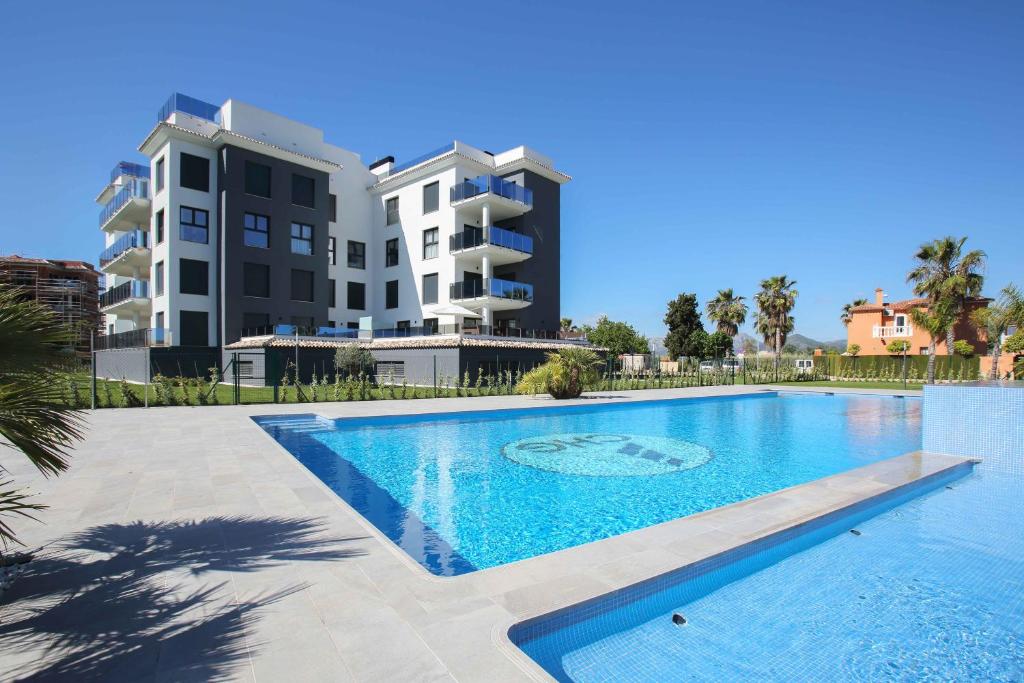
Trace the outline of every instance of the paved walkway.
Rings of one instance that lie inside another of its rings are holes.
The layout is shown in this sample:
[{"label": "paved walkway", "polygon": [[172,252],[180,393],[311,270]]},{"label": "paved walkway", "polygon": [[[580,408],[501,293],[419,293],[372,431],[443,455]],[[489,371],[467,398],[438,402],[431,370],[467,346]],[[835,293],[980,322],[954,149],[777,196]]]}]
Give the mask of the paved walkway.
[{"label": "paved walkway", "polygon": [[[385,539],[250,421],[250,415],[317,412],[327,417],[551,406],[551,400],[521,396],[287,405],[103,410],[88,414],[88,438],[76,451],[70,473],[45,481],[18,454],[0,451],[0,461],[18,482],[30,484],[52,508],[40,514],[46,524],[18,524],[26,543],[43,547],[27,571],[0,600],[0,679],[137,680],[421,680],[502,681],[544,676],[504,638],[510,624],[642,580],[808,516],[813,516],[951,464],[945,458],[916,454],[852,477],[850,473],[807,485],[806,495],[784,490],[775,501],[762,498],[517,563],[446,579],[431,576]],[[737,387],[601,393],[577,404],[743,393],[767,387]]]}]

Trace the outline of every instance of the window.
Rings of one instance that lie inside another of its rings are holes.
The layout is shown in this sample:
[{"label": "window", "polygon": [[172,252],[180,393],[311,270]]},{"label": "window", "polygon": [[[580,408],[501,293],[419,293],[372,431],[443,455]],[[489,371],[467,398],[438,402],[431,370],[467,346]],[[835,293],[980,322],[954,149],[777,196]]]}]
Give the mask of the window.
[{"label": "window", "polygon": [[262,215],[250,213],[244,213],[244,244],[251,247],[264,248],[269,248],[269,217]]},{"label": "window", "polygon": [[263,313],[259,313],[243,312],[242,325],[244,329],[243,336],[256,335],[266,332],[270,326],[269,314]]},{"label": "window", "polygon": [[365,310],[365,284],[358,282],[347,282],[347,308],[353,310]]},{"label": "window", "polygon": [[359,328],[359,323],[357,322],[348,322],[346,325],[347,329],[351,329],[358,330]]},{"label": "window", "polygon": [[209,291],[208,280],[208,262],[200,260],[182,258],[179,261],[179,289],[180,293],[185,294],[208,295]]},{"label": "window", "polygon": [[395,238],[386,241],[386,267],[398,266],[399,261],[399,240]]},{"label": "window", "polygon": [[349,268],[365,269],[365,243],[348,240],[348,259],[347,264]]},{"label": "window", "polygon": [[386,200],[385,204],[386,212],[386,220],[388,226],[399,222],[399,197],[393,197]]},{"label": "window", "polygon": [[244,296],[267,298],[270,296],[270,265],[251,263],[243,263],[243,292]]},{"label": "window", "polygon": [[292,203],[298,205],[313,208],[315,207],[315,179],[297,174],[292,174]]},{"label": "window", "polygon": [[438,254],[439,231],[437,227],[423,231],[423,260],[437,258]]},{"label": "window", "polygon": [[160,261],[155,264],[154,271],[154,296],[162,296],[164,292],[164,261]]},{"label": "window", "polygon": [[438,330],[438,318],[424,318],[423,323],[424,331],[431,334],[437,334]]},{"label": "window", "polygon": [[266,165],[246,160],[245,162],[244,189],[245,193],[266,198],[271,198],[271,168]]},{"label": "window", "polygon": [[291,223],[291,252],[295,254],[308,255],[313,255],[313,226],[300,223]]},{"label": "window", "polygon": [[434,182],[423,187],[423,213],[426,214],[436,212],[439,206],[439,182]]},{"label": "window", "polygon": [[328,265],[336,265],[336,238],[332,236],[328,236]]},{"label": "window", "polygon": [[393,309],[398,308],[399,290],[398,286],[399,284],[398,280],[386,281],[386,290],[385,294],[386,306],[387,309]]},{"label": "window", "polygon": [[[157,312],[155,316],[155,329],[162,331],[165,327],[164,324],[165,316],[164,312]],[[159,331],[157,334],[160,335]]]},{"label": "window", "polygon": [[396,325],[396,329],[400,331],[409,331],[411,326],[410,321],[408,320],[403,320],[401,321],[397,321]]},{"label": "window", "polygon": [[438,302],[438,273],[422,275],[422,300],[423,304],[433,304]]},{"label": "window", "polygon": [[180,240],[201,243],[208,243],[208,223],[209,215],[208,211],[184,206],[181,206],[179,216],[179,236]]},{"label": "window", "polygon": [[207,158],[193,155],[182,152],[180,156],[179,183],[181,187],[205,192],[209,192],[210,162]]},{"label": "window", "polygon": [[906,316],[901,314],[894,317],[894,325],[897,327],[904,327],[906,324]]},{"label": "window", "polygon": [[164,234],[165,214],[163,208],[155,214],[155,225],[156,243],[158,244],[164,242]]},{"label": "window", "polygon": [[[336,307],[336,281],[333,279],[328,279],[328,285],[329,289],[328,294],[328,307]],[[333,323],[331,326],[333,327]]]},{"label": "window", "polygon": [[333,222],[337,222],[337,196],[332,193],[329,196],[329,200],[328,219]]},{"label": "window", "polygon": [[314,275],[313,271],[302,270],[298,269],[291,269],[291,292],[290,299],[294,301],[306,301],[310,302],[314,301],[313,283],[314,279]]},{"label": "window", "polygon": [[181,310],[180,314],[179,337],[179,344],[183,346],[208,346],[208,313],[199,311],[191,311]]},{"label": "window", "polygon": [[156,163],[154,174],[155,190],[158,193],[164,189],[165,179],[164,181],[165,167],[165,160],[162,156]]}]

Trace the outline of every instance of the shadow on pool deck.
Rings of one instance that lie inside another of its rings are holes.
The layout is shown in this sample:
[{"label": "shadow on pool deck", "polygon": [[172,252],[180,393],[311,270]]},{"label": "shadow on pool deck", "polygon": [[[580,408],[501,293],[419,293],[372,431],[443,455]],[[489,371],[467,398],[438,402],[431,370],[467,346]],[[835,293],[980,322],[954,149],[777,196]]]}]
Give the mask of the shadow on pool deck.
[{"label": "shadow on pool deck", "polygon": [[232,516],[182,522],[142,522],[99,525],[65,538],[42,551],[0,601],[0,651],[5,652],[0,677],[39,680],[125,680],[150,679],[158,675],[175,680],[216,680],[231,676],[234,668],[247,662],[250,650],[260,644],[246,641],[247,627],[260,617],[254,610],[269,606],[307,587],[299,581],[272,592],[257,593],[246,599],[238,599],[229,573],[249,573],[281,565],[286,571],[292,563],[334,561],[356,557],[364,553],[343,546],[362,538],[330,538],[319,520],[296,518],[264,518]]}]

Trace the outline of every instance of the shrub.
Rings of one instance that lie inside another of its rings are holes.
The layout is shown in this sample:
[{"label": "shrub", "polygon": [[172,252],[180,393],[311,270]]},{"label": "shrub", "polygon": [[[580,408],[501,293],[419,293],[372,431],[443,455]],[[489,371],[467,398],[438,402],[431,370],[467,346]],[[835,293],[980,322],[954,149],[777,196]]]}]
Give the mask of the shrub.
[{"label": "shrub", "polygon": [[519,394],[535,394],[545,391],[557,399],[575,398],[580,396],[586,386],[595,382],[598,378],[598,371],[603,364],[600,357],[593,350],[577,347],[569,347],[547,355],[547,362],[525,374],[520,384],[516,389]]},{"label": "shrub", "polygon": [[969,358],[973,356],[975,352],[974,346],[965,340],[955,340],[953,344],[953,349],[956,354],[964,358]]}]

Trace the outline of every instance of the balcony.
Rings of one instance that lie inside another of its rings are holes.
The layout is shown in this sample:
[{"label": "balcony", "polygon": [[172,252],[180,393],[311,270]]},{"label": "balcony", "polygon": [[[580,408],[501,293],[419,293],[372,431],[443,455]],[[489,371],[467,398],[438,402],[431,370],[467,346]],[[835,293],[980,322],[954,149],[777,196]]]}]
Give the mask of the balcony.
[{"label": "balcony", "polygon": [[531,237],[498,227],[493,226],[475,230],[465,230],[450,236],[449,247],[450,253],[457,256],[487,256],[493,265],[500,265],[524,261],[533,254],[533,241]]},{"label": "balcony", "polygon": [[451,206],[462,209],[481,209],[485,203],[489,208],[491,221],[495,221],[520,215],[531,210],[533,201],[532,190],[494,175],[483,175],[471,180],[467,180],[453,186],[450,191]]},{"label": "balcony", "polygon": [[134,230],[118,239],[100,254],[99,259],[101,270],[108,274],[115,275],[130,276],[142,270],[148,271],[150,265],[151,255],[148,242],[148,232],[141,230]]},{"label": "balcony", "polygon": [[149,179],[135,179],[127,181],[106,204],[99,214],[99,227],[106,231],[126,230],[144,225],[149,226],[150,216]]},{"label": "balcony", "polygon": [[99,350],[171,346],[171,331],[167,329],[142,328],[140,329],[107,335],[103,335],[96,338],[94,348]]},{"label": "balcony", "polygon": [[149,298],[148,281],[142,280],[130,280],[108,290],[100,295],[100,308],[103,313],[108,314],[129,317],[148,315],[151,307],[151,302]]},{"label": "balcony", "polygon": [[120,161],[111,172],[110,179],[111,184],[115,183],[121,176],[129,176],[135,178],[150,179],[150,171],[149,167],[141,164],[130,162]]},{"label": "balcony", "polygon": [[895,326],[897,325],[890,326],[874,325],[872,331],[873,338],[880,339],[889,339],[913,337],[913,326],[909,325]]},{"label": "balcony", "polygon": [[160,123],[166,121],[173,113],[180,112],[213,122],[219,123],[220,113],[220,107],[180,93],[173,93],[159,111],[157,119]]},{"label": "balcony", "polygon": [[451,284],[449,299],[471,309],[479,309],[485,307],[495,310],[505,310],[522,308],[533,302],[533,286],[529,284],[494,278],[456,282]]}]

